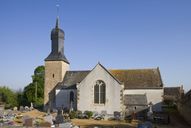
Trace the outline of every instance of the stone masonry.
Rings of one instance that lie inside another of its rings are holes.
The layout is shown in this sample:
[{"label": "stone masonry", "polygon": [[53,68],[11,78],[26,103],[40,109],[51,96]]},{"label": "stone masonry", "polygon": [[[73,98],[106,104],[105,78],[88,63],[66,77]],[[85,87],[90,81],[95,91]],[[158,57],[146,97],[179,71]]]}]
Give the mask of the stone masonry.
[{"label": "stone masonry", "polygon": [[[49,104],[52,109],[53,104],[53,102],[52,104],[54,96],[55,95],[51,95],[51,93],[50,93],[59,82],[61,82],[63,79],[67,70],[69,70],[69,64],[68,64],[63,61],[45,61],[45,78],[44,95],[44,104],[46,108],[45,109],[47,108],[48,104],[48,102]],[[51,98],[50,100],[49,97]],[[50,94],[50,96],[48,95]],[[50,101],[52,102],[50,102],[48,101]]]}]

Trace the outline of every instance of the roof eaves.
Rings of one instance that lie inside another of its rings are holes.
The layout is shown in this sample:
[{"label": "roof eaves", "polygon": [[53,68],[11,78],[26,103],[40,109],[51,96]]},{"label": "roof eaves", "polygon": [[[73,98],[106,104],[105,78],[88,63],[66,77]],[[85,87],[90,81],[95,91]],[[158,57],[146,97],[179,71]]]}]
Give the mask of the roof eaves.
[{"label": "roof eaves", "polygon": [[160,71],[159,67],[157,67],[157,69],[159,76],[161,84],[160,86],[163,87],[164,84],[163,83]]}]

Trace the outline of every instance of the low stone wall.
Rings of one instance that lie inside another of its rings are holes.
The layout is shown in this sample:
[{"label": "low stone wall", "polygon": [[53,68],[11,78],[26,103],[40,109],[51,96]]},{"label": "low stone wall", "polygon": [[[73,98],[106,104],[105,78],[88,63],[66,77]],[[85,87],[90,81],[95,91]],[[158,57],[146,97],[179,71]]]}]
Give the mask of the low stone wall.
[{"label": "low stone wall", "polygon": [[179,113],[183,116],[186,121],[191,125],[191,103],[189,102],[185,103],[180,103],[178,106]]}]

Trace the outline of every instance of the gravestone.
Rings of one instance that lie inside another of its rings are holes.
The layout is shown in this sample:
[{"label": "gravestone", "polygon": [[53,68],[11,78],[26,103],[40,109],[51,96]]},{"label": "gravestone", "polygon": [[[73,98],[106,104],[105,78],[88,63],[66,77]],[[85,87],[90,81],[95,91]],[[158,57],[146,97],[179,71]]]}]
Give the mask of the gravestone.
[{"label": "gravestone", "polygon": [[18,109],[19,108],[15,107],[14,106],[13,111],[17,111]]},{"label": "gravestone", "polygon": [[44,121],[47,122],[49,122],[52,126],[53,122],[53,118],[52,115],[48,115],[44,117]]},{"label": "gravestone", "polygon": [[4,114],[4,110],[0,110],[0,117],[3,118]]},{"label": "gravestone", "polygon": [[101,114],[106,116],[107,115],[107,111],[101,111]]},{"label": "gravestone", "polygon": [[63,110],[59,109],[58,110],[55,122],[57,124],[63,123],[64,122],[64,118],[62,112],[62,111]]},{"label": "gravestone", "polygon": [[140,124],[138,124],[137,128],[153,128],[152,123],[147,121],[147,122]]},{"label": "gravestone", "polygon": [[39,127],[51,127],[51,123],[49,122],[43,122],[39,124]]},{"label": "gravestone", "polygon": [[26,106],[24,107],[25,111],[29,111],[30,110],[28,106]]},{"label": "gravestone", "polygon": [[33,119],[32,118],[28,118],[24,120],[23,125],[27,127],[32,127],[33,125]]},{"label": "gravestone", "polygon": [[3,103],[2,105],[0,101],[0,110],[4,110],[4,106]]},{"label": "gravestone", "polygon": [[121,115],[120,112],[116,111],[114,113],[114,118],[117,120],[119,120]]},{"label": "gravestone", "polygon": [[65,122],[67,123],[63,123],[59,124],[59,127],[62,128],[71,128],[72,126],[73,125],[69,122]]},{"label": "gravestone", "polygon": [[19,111],[23,112],[24,111],[24,107],[22,106],[20,106],[19,109]]},{"label": "gravestone", "polygon": [[22,117],[22,121],[24,125],[25,120],[29,119],[30,117],[27,115],[26,115]]},{"label": "gravestone", "polygon": [[34,109],[32,101],[31,103],[30,110],[33,110]]},{"label": "gravestone", "polygon": [[152,120],[153,112],[152,108],[153,106],[152,102],[150,102],[149,105],[149,111],[147,112],[147,116],[148,120]]}]

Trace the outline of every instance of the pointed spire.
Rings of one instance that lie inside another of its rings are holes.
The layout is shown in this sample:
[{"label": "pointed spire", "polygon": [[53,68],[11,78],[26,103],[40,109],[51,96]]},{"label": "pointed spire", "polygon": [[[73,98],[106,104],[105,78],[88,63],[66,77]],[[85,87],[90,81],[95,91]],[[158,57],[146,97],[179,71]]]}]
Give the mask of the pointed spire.
[{"label": "pointed spire", "polygon": [[57,15],[56,22],[56,27],[54,28],[59,28],[59,17]]},{"label": "pointed spire", "polygon": [[54,27],[58,29],[59,27],[59,8],[60,4],[59,0],[56,1],[57,14],[56,23],[56,27]]}]

